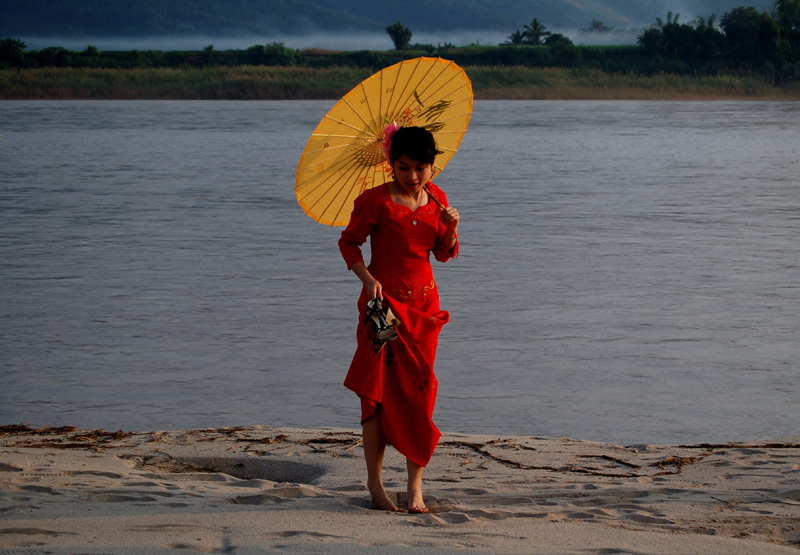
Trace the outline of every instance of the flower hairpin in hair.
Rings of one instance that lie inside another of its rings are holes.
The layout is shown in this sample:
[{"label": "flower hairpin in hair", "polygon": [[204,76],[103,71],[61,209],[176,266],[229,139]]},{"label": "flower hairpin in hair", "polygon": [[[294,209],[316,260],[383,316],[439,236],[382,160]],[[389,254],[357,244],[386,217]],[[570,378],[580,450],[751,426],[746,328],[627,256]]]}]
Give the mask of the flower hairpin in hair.
[{"label": "flower hairpin in hair", "polygon": [[390,164],[391,164],[390,154],[391,150],[391,141],[393,134],[400,129],[400,124],[399,126],[396,121],[391,123],[384,126],[383,141],[383,151],[385,160]]}]

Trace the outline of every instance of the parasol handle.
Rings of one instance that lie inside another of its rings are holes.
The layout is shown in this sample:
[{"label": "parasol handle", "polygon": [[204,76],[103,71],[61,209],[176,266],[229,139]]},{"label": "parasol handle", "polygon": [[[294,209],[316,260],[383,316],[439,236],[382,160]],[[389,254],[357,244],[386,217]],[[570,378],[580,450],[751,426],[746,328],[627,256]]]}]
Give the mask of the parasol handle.
[{"label": "parasol handle", "polygon": [[433,195],[428,187],[427,183],[424,187],[424,189],[428,194],[431,199],[441,208],[445,208],[445,206]]}]

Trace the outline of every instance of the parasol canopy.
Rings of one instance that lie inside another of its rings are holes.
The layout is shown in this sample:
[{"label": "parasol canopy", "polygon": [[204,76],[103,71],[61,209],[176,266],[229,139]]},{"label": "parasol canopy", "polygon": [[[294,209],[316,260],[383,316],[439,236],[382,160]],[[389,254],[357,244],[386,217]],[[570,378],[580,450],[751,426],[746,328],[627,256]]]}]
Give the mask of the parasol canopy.
[{"label": "parasol canopy", "polygon": [[471,83],[464,70],[453,62],[439,58],[422,57],[401,62],[384,69],[363,81],[343,97],[325,116],[312,134],[299,161],[296,177],[296,191],[299,204],[307,214],[318,222],[333,226],[347,225],[356,198],[364,191],[392,180],[392,168],[385,160],[383,150],[384,126],[395,122],[401,126],[420,126],[432,132],[441,153],[436,158],[434,173],[441,171],[456,152],[466,130],[471,116],[473,99]]}]

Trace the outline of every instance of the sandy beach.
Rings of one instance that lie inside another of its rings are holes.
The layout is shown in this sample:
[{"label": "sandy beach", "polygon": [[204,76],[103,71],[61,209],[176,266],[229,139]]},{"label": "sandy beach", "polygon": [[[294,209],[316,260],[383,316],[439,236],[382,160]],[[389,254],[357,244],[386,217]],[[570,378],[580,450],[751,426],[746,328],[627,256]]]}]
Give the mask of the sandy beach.
[{"label": "sandy beach", "polygon": [[[258,427],[174,431],[134,432],[7,426],[0,428],[0,552],[5,553],[166,553],[177,549],[205,553],[317,552],[336,553],[414,553],[647,554],[798,554],[800,546],[800,438],[743,444],[667,446],[649,445],[624,446],[557,438],[480,436],[448,433],[443,438],[425,474],[426,501],[433,512],[427,515],[393,514],[372,508],[366,491],[360,434],[353,430],[327,428],[301,429]],[[385,466],[385,485],[400,507],[405,505],[405,460],[390,447]]]}]

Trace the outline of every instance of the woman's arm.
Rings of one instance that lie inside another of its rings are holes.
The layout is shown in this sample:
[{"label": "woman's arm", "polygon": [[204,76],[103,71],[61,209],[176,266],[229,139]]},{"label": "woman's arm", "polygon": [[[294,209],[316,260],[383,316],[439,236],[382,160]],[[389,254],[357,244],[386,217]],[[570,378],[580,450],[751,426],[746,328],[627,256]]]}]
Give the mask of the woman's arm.
[{"label": "woman's arm", "polygon": [[358,262],[363,262],[363,255],[361,247],[366,241],[377,223],[377,213],[373,202],[369,202],[373,195],[363,194],[355,202],[348,225],[341,235],[338,244],[341,253],[349,270]]},{"label": "woman's arm", "polygon": [[450,206],[441,208],[440,217],[441,224],[440,233],[433,251],[434,256],[437,261],[444,262],[453,258],[457,258],[459,253],[458,239],[458,235],[457,231],[460,218],[456,209]]}]

